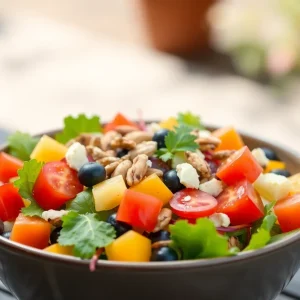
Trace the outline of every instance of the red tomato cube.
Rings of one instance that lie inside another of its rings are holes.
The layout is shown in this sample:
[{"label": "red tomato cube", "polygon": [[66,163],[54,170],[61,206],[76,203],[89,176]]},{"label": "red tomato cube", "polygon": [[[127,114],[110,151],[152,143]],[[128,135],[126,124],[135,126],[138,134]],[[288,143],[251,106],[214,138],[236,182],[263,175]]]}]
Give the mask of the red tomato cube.
[{"label": "red tomato cube", "polygon": [[0,181],[4,182],[5,183],[9,182],[10,179],[18,176],[18,170],[22,168],[23,166],[23,162],[17,158],[14,157],[6,153],[2,152],[0,152]]}]

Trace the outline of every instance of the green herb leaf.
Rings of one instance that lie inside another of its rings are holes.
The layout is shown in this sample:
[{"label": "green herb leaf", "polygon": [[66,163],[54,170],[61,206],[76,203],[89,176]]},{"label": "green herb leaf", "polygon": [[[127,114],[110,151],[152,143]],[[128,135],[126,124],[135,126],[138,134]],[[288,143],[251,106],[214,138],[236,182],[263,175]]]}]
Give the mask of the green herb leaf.
[{"label": "green herb leaf", "polygon": [[180,248],[183,255],[183,259],[189,259],[208,258],[226,256],[232,255],[237,252],[235,248],[233,252],[228,249],[228,238],[224,236],[218,234],[214,225],[209,219],[201,218],[197,220],[196,224],[190,224],[185,220],[177,221],[174,225],[170,225],[171,238],[176,247]]},{"label": "green herb leaf", "polygon": [[268,243],[269,244],[271,244],[281,240],[287,237],[288,237],[293,234],[300,232],[300,229],[298,229],[288,232],[279,234],[271,237],[271,238]]},{"label": "green herb leaf", "polygon": [[96,213],[93,195],[91,189],[89,189],[81,192],[72,200],[67,203],[66,208],[67,210],[74,211],[80,214],[92,213]]},{"label": "green herb leaf", "polygon": [[39,140],[39,138],[35,138],[26,133],[23,133],[19,131],[18,131],[8,137],[8,151],[11,155],[20,159],[24,161],[26,161],[30,159],[30,155],[35,147],[37,143]]},{"label": "green herb leaf", "polygon": [[24,162],[23,168],[18,171],[19,178],[12,184],[19,189],[19,193],[23,198],[31,201],[31,204],[27,207],[22,209],[22,213],[27,216],[41,216],[43,211],[36,202],[32,194],[33,187],[36,180],[44,164],[34,159]]},{"label": "green herb leaf", "polygon": [[192,151],[196,151],[199,147],[199,146],[195,141],[195,136],[191,134],[190,133],[191,129],[189,127],[185,126],[175,127],[175,131],[170,131],[166,137],[165,136],[165,140],[166,148],[161,149],[156,153],[162,160],[167,161],[173,158],[173,155],[177,152]]},{"label": "green herb leaf", "polygon": [[99,220],[97,214],[89,214],[81,215],[76,212],[72,211],[66,215],[62,217],[63,224],[58,241],[60,245],[67,246],[74,246],[74,255],[83,259],[87,259],[91,258],[94,254],[97,248],[101,248],[106,246],[113,242],[113,241],[116,236],[115,230],[112,225],[105,222]]},{"label": "green herb leaf", "polygon": [[192,129],[202,129],[204,128],[202,124],[201,125],[201,120],[199,116],[195,115],[190,112],[187,112],[183,113],[179,113],[177,119],[179,125],[184,125]]},{"label": "green herb leaf", "polygon": [[91,133],[102,132],[101,124],[100,123],[100,119],[98,116],[94,116],[90,118],[83,114],[79,114],[77,117],[69,116],[65,118],[64,119],[64,127],[63,132],[57,134],[55,138],[61,143],[67,143],[68,141],[82,133]]}]

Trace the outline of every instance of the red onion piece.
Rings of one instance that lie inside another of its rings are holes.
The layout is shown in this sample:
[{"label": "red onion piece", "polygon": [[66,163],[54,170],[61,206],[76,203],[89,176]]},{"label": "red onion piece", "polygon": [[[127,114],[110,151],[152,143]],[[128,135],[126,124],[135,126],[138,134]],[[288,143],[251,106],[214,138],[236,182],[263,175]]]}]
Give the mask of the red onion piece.
[{"label": "red onion piece", "polygon": [[99,248],[101,249],[98,249],[92,258],[90,262],[89,267],[90,271],[93,272],[96,270],[96,265],[100,255],[102,254],[103,250],[103,248]]}]

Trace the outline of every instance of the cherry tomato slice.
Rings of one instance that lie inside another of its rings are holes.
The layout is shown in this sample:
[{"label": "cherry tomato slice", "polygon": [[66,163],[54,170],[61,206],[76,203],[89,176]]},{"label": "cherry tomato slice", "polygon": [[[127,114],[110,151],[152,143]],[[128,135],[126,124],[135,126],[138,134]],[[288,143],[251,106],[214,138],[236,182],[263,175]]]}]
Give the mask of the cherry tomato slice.
[{"label": "cherry tomato slice", "polygon": [[227,214],[231,221],[231,225],[235,225],[248,224],[253,222],[263,217],[264,215],[264,207],[261,199],[257,192],[254,189],[251,183],[247,180],[243,180],[235,185],[227,187],[217,198],[218,202],[217,212]]},{"label": "cherry tomato slice", "polygon": [[62,161],[55,162],[50,162],[45,164],[42,169],[35,183],[33,190],[33,195],[38,204],[45,210],[53,209],[57,209],[61,207],[65,202],[74,198],[77,194],[83,190],[83,187],[80,183],[77,176],[77,172],[73,170],[68,166],[66,162]]},{"label": "cherry tomato slice", "polygon": [[246,179],[252,183],[259,177],[263,170],[262,168],[252,154],[248,147],[244,145],[244,147],[237,151],[226,160],[219,168],[216,174],[218,178],[219,178],[228,185],[232,185],[241,180]]},{"label": "cherry tomato slice", "polygon": [[274,207],[274,211],[278,219],[278,221],[283,232],[287,232],[290,231],[300,228],[300,193],[299,193],[292,195],[278,201]]},{"label": "cherry tomato slice", "polygon": [[174,213],[179,216],[183,218],[190,219],[194,219],[208,216],[212,214],[216,211],[217,204],[217,200],[211,195],[196,189],[190,189],[186,188],[174,194],[173,198],[170,201],[170,205]]},{"label": "cherry tomato slice", "polygon": [[14,177],[17,177],[18,175],[17,171],[23,167],[23,162],[17,158],[14,157],[6,153],[2,152],[0,152],[0,182],[1,180],[4,184],[5,183],[9,182],[10,179]]}]

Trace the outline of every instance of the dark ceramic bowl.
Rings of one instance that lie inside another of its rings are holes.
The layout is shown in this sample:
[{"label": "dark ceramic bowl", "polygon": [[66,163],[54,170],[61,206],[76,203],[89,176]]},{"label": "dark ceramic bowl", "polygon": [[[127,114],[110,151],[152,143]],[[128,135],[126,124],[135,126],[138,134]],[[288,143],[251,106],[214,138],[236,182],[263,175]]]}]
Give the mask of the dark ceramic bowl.
[{"label": "dark ceramic bowl", "polygon": [[[95,272],[89,272],[89,262],[66,256],[51,254],[15,243],[0,237],[0,278],[15,296],[21,300],[38,300],[121,299],[139,300],[144,299],[183,299],[222,300],[227,298],[233,300],[270,300],[275,298],[290,281],[300,266],[300,233],[296,233],[280,241],[259,250],[241,254],[236,257],[160,263],[125,263],[106,261],[99,262]],[[288,168],[293,174],[300,171],[300,160],[297,155],[280,147],[249,136],[243,135],[244,140],[250,148],[261,146],[271,147],[276,150],[281,159],[286,162]]]}]

